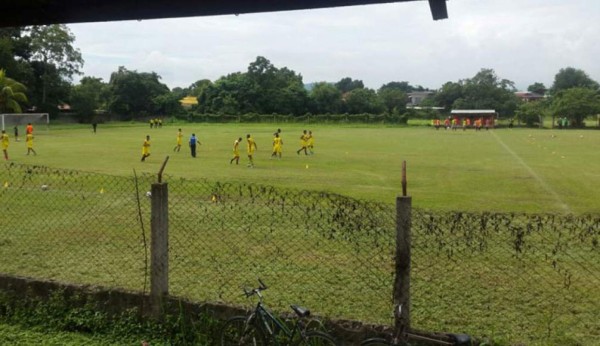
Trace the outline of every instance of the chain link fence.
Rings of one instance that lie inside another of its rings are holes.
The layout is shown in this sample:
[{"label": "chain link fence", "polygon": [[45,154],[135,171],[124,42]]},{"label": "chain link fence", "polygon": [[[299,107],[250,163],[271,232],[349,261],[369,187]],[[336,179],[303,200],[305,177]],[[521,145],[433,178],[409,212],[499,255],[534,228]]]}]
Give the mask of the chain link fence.
[{"label": "chain link fence", "polygon": [[479,337],[487,337],[513,344],[566,345],[598,345],[600,335],[600,215],[537,215],[514,213],[471,213],[413,210],[412,221],[412,310],[413,326],[427,330],[449,330],[466,332]]},{"label": "chain link fence", "polygon": [[[34,166],[7,164],[0,170],[0,259],[0,271],[7,274],[57,280],[80,284],[89,284],[145,291],[147,272],[146,252],[149,247],[145,242],[146,237],[140,222],[140,212],[144,221],[149,219],[149,200],[143,198],[138,204],[134,177],[120,177]],[[151,183],[148,177],[141,177],[138,185],[147,187]]]},{"label": "chain link fence", "polygon": [[268,303],[285,312],[289,303],[303,304],[320,314],[355,319],[366,319],[374,310],[386,317],[391,309],[395,228],[395,215],[393,206],[356,200],[328,193],[286,190],[263,186],[240,184],[225,184],[180,180],[169,182],[170,262],[170,293],[198,300],[219,301],[238,304],[246,304],[241,286],[255,287],[258,276],[271,287],[265,294]]},{"label": "chain link fence", "polygon": [[[266,303],[279,311],[287,311],[290,303],[305,305],[319,315],[386,324],[390,322],[395,265],[396,211],[393,201],[388,204],[353,199],[329,193],[292,190],[238,183],[219,183],[167,177],[169,193],[169,294],[194,300],[248,305],[241,288],[256,286],[258,276],[271,287],[265,293]],[[413,327],[421,330],[461,332],[511,343],[593,345],[600,336],[600,215],[531,215],[527,214],[438,212],[412,209],[411,318]],[[147,193],[155,177],[121,177],[10,164],[0,172],[2,216],[0,223],[0,271],[8,274],[147,291],[149,270],[150,198]]]}]

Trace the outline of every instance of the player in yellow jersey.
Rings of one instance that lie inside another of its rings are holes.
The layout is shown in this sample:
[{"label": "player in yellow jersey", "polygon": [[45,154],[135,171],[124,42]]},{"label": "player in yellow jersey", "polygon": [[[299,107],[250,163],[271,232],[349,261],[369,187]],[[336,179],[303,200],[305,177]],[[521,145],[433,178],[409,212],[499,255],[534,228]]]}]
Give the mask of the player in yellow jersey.
[{"label": "player in yellow jersey", "polygon": [[28,147],[27,155],[29,155],[32,151],[34,155],[38,155],[37,154],[33,148],[33,140],[34,138],[32,133],[30,132],[28,133],[27,133],[26,137],[27,149]]},{"label": "player in yellow jersey", "polygon": [[142,152],[142,156],[141,160],[142,162],[145,161],[146,157],[150,156],[150,136],[148,135],[147,134],[146,138],[143,143]]},{"label": "player in yellow jersey", "polygon": [[8,154],[7,150],[9,145],[9,136],[6,134],[5,130],[2,130],[1,140],[3,153],[4,153],[5,160],[8,160]]},{"label": "player in yellow jersey", "polygon": [[278,132],[277,132],[273,135],[275,136],[273,140],[273,150],[271,158],[272,157],[278,157],[280,160],[281,158],[282,152],[282,148],[283,142]]},{"label": "player in yellow jersey", "polygon": [[299,155],[301,151],[304,151],[305,155],[308,155],[307,151],[308,139],[308,135],[306,130],[304,130],[302,135],[300,138],[301,144],[301,148],[297,150],[297,154]]},{"label": "player in yellow jersey", "polygon": [[247,133],[247,152],[249,160],[248,168],[249,167],[254,167],[253,156],[254,151],[257,150],[257,146],[256,143],[249,133],[248,135]]},{"label": "player in yellow jersey", "polygon": [[315,153],[313,152],[314,146],[314,138],[312,134],[312,131],[309,130],[308,132],[307,143],[307,148],[309,151],[311,156],[312,155]]},{"label": "player in yellow jersey", "polygon": [[183,138],[182,130],[180,129],[178,129],[178,131],[176,139],[176,145],[173,150],[179,152],[181,148],[182,142],[182,136]]},{"label": "player in yellow jersey", "polygon": [[235,161],[237,166],[238,163],[239,164],[240,153],[239,148],[242,139],[240,136],[238,139],[234,141],[233,148],[233,157],[230,161],[230,164],[234,163],[232,162]]}]

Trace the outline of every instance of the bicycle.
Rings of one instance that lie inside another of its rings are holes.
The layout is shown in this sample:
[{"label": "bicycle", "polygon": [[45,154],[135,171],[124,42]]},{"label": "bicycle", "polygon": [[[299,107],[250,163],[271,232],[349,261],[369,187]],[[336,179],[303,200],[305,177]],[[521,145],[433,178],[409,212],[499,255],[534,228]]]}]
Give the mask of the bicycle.
[{"label": "bicycle", "polygon": [[395,315],[399,320],[400,328],[393,334],[388,335],[382,339],[382,337],[368,338],[361,343],[361,346],[411,346],[410,340],[412,340],[426,344],[430,344],[450,346],[464,346],[471,345],[471,341],[470,336],[463,334],[454,334],[448,333],[443,335],[444,340],[409,332],[406,332],[406,324],[403,318],[402,311],[402,305],[398,305],[394,310]]},{"label": "bicycle", "polygon": [[258,296],[258,301],[252,312],[247,316],[234,316],[226,321],[221,331],[220,341],[222,346],[243,345],[260,346],[264,345],[275,346],[334,346],[338,345],[334,338],[327,333],[315,330],[308,330],[305,321],[310,315],[310,311],[302,307],[295,305],[289,305],[295,314],[294,322],[291,328],[284,322],[273,314],[263,303],[263,296],[261,292],[268,288],[259,278],[259,287],[249,290],[244,288],[244,294],[248,299],[254,296]]}]

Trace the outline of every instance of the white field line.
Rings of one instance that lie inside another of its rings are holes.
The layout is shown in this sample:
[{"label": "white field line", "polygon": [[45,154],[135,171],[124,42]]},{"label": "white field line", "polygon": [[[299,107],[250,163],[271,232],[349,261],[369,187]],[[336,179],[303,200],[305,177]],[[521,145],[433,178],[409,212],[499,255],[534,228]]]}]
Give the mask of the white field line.
[{"label": "white field line", "polygon": [[489,132],[491,132],[495,138],[505,149],[509,153],[528,171],[531,176],[535,178],[544,189],[553,196],[558,203],[566,212],[571,213],[571,210],[567,204],[563,202],[558,193],[544,180],[538,175],[536,173],[532,168],[509,147],[505,144],[497,134],[493,130]]}]

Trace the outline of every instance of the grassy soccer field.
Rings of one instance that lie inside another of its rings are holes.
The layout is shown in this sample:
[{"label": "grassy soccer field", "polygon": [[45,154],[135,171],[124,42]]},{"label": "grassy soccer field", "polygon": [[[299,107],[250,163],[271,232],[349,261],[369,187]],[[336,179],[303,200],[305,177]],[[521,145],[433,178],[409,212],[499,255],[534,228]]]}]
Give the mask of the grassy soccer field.
[{"label": "grassy soccer field", "polygon": [[[600,211],[600,186],[596,182],[600,177],[600,132],[591,130],[571,130],[501,129],[489,131],[436,131],[428,127],[389,127],[332,125],[264,124],[168,124],[159,129],[151,129],[145,124],[114,123],[100,125],[97,134],[93,134],[90,127],[81,125],[38,127],[35,133],[36,156],[26,156],[25,142],[11,142],[9,153],[14,162],[131,176],[134,171],[156,173],[166,156],[171,157],[164,173],[175,177],[202,178],[217,181],[243,181],[302,189],[325,190],[360,198],[392,202],[401,189],[401,162],[407,160],[409,193],[415,206],[437,210],[555,212],[579,213]],[[241,150],[240,166],[230,165],[233,140],[251,133],[257,142],[258,150],[255,155],[256,169],[246,168],[245,145]],[[297,155],[300,134],[304,128],[313,130],[315,138],[315,156]],[[272,135],[277,128],[282,128],[283,160],[270,160]],[[193,131],[199,139],[198,157],[193,160],[185,143]],[[142,141],[148,133],[151,137],[151,155],[145,163],[140,162]],[[184,145],[179,153],[172,152],[178,127],[184,130]]]},{"label": "grassy soccer field", "polygon": [[[380,213],[358,208],[354,200],[345,205],[337,198],[320,200],[321,194],[278,195],[279,190],[256,189],[242,193],[232,183],[219,204],[209,199],[214,190],[203,183],[175,178],[203,178],[219,182],[245,181],[297,189],[327,190],[355,197],[392,203],[400,190],[401,161],[408,161],[409,192],[416,207],[432,209],[434,213],[414,209],[414,218],[412,295],[413,323],[421,329],[463,331],[475,335],[530,344],[542,335],[547,337],[540,344],[584,344],[598,330],[594,273],[598,273],[594,231],[577,234],[585,222],[573,222],[575,228],[561,227],[575,218],[566,217],[530,223],[523,253],[516,254],[514,245],[526,217],[510,214],[477,216],[447,217],[438,210],[599,213],[598,192],[600,131],[502,129],[490,131],[438,131],[425,127],[321,126],[310,127],[316,138],[314,156],[296,155],[303,125],[267,124],[176,124],[150,130],[145,124],[101,124],[96,135],[88,126],[70,125],[35,129],[37,156],[25,156],[25,142],[10,142],[11,162],[132,176],[133,171],[156,174],[167,154],[171,157],[166,169],[170,202],[178,206],[170,211],[170,293],[196,300],[244,304],[238,285],[252,284],[258,275],[274,286],[268,302],[288,302],[299,298],[323,315],[368,321],[388,323],[395,220],[392,205],[385,206]],[[8,166],[4,188],[7,217],[1,219],[0,256],[14,260],[1,262],[0,271],[10,274],[141,290],[146,272],[141,233],[129,180],[81,173],[55,174],[39,167],[29,177]],[[233,140],[250,132],[258,144],[254,168],[247,168],[243,149],[240,166],[229,165]],[[178,127],[182,127],[186,138],[194,131],[202,142],[197,159],[192,158],[186,145],[179,154],[172,152]],[[283,130],[284,159],[270,159],[272,133],[279,127]],[[142,141],[148,133],[151,137],[152,153],[145,163],[140,162]],[[563,288],[565,272],[574,279],[570,288]],[[147,211],[150,199],[142,198],[142,209]],[[51,179],[48,190],[38,188],[47,181],[41,179]],[[480,234],[482,219],[490,226]],[[551,264],[554,255],[559,257],[558,267]],[[28,200],[28,210],[18,207]],[[493,222],[501,229],[491,232]],[[282,311],[287,305],[272,305]],[[429,215],[441,216],[436,222]],[[456,251],[452,258],[446,250]]]}]

